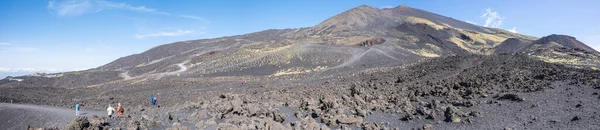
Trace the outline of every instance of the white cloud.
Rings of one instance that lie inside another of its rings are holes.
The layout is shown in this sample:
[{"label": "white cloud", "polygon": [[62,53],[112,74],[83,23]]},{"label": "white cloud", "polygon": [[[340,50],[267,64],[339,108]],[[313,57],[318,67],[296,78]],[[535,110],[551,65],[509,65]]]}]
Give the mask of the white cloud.
[{"label": "white cloud", "polygon": [[0,51],[4,51],[17,52],[29,52],[41,50],[39,48],[29,47],[19,46],[10,42],[0,42]]},{"label": "white cloud", "polygon": [[133,6],[129,4],[125,3],[110,2],[108,1],[101,0],[97,0],[98,3],[100,3],[100,5],[105,7],[109,9],[121,9],[134,11],[141,12],[146,12],[153,13],[164,14],[168,15],[169,13],[158,11],[156,9],[148,8],[144,7],[146,6]]},{"label": "white cloud", "polygon": [[[501,15],[497,12],[491,10],[493,9],[487,8],[484,14],[480,16],[481,18],[485,19],[484,27],[501,28],[501,26],[503,23],[505,18],[501,16],[499,16]],[[504,29],[508,31],[509,31],[513,33],[518,33],[516,27],[511,28],[513,29]],[[469,21],[465,21],[474,24],[476,23]]]},{"label": "white cloud", "polygon": [[169,36],[180,36],[192,33],[194,32],[190,30],[180,30],[182,29],[170,32],[162,32],[147,34],[138,34],[134,35],[134,38],[143,39],[141,38],[152,37]]},{"label": "white cloud", "polygon": [[485,23],[484,26],[487,27],[491,27],[498,28],[502,25],[504,17],[503,19],[498,13],[493,11],[489,8],[487,8],[486,11],[481,17],[485,19]]},{"label": "white cloud", "polygon": [[477,23],[470,21],[464,21],[471,24],[478,25]]},{"label": "white cloud", "polygon": [[516,29],[516,27],[513,27],[511,30],[507,30],[513,33],[518,33]]},{"label": "white cloud", "polygon": [[179,15],[180,17],[192,19],[200,21],[207,23],[210,23],[210,21],[205,19],[201,17],[190,15]]},{"label": "white cloud", "polygon": [[127,3],[123,3],[113,2],[102,0],[69,0],[57,2],[53,0],[50,0],[47,7],[50,11],[55,12],[60,16],[70,16],[83,15],[81,14],[100,12],[100,11],[113,9],[118,10],[126,10],[140,12],[145,12],[152,13],[169,15],[169,13],[158,11],[156,9],[148,8],[144,6],[134,6]]},{"label": "white cloud", "polygon": [[14,46],[16,47],[12,47],[8,48],[9,51],[22,52],[31,52],[40,50],[39,48],[27,47],[22,47]]},{"label": "white cloud", "polygon": [[0,42],[0,46],[5,46],[12,45],[12,43],[6,42]]}]

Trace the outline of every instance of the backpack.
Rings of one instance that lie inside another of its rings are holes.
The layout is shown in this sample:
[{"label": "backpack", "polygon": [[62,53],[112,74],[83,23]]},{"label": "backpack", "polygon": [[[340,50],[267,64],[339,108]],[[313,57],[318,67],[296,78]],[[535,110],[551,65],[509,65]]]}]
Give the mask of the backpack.
[{"label": "backpack", "polygon": [[117,108],[117,112],[125,113],[124,112],[124,108],[125,107],[121,106]]}]

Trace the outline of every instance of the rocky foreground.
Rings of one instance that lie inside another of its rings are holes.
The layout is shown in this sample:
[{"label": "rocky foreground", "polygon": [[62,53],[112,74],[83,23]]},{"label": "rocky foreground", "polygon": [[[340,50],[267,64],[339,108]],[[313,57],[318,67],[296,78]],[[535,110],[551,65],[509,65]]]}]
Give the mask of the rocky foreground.
[{"label": "rocky foreground", "polygon": [[[256,82],[227,89],[191,89],[194,87],[178,87],[179,91],[164,91],[159,98],[159,108],[150,108],[145,101],[146,95],[140,94],[144,90],[134,91],[127,88],[117,88],[105,90],[90,88],[80,89],[60,89],[60,91],[103,95],[78,100],[87,103],[85,107],[105,110],[103,103],[94,104],[89,102],[94,101],[110,102],[112,99],[127,103],[125,116],[115,119],[108,119],[100,117],[89,119],[78,118],[67,125],[65,129],[79,128],[96,129],[121,128],[134,129],[599,129],[600,109],[600,71],[572,68],[561,65],[548,63],[517,55],[498,55],[492,56],[470,55],[431,59],[409,66],[373,69],[345,77],[310,81],[296,81],[272,83]],[[36,97],[21,98],[20,103],[56,104],[70,104],[74,102],[63,99],[36,99]],[[14,95],[44,88],[9,88],[1,90]],[[130,95],[110,95],[112,91],[127,91]],[[2,99],[7,100],[7,96],[3,95]],[[46,88],[52,92],[57,90]]]}]

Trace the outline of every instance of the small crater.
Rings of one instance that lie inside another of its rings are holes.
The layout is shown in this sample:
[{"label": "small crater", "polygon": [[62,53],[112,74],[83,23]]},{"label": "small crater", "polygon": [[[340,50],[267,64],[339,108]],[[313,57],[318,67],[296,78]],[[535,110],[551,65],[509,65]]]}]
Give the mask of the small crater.
[{"label": "small crater", "polygon": [[370,47],[376,45],[381,44],[385,42],[385,39],[381,38],[373,38],[368,40],[367,40],[360,43],[359,46],[363,46]]}]

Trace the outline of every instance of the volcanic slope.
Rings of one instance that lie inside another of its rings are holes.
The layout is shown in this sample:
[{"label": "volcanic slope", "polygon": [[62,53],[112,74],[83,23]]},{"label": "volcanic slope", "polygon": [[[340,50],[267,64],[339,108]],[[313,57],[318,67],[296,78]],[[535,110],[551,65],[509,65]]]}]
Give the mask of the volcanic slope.
[{"label": "volcanic slope", "polygon": [[525,52],[525,54],[532,56],[536,58],[547,62],[554,63],[563,64],[580,68],[589,68],[593,69],[598,70],[600,66],[600,53],[590,47],[570,36],[562,35],[548,35],[550,36],[543,37],[538,40],[532,42],[532,43]]},{"label": "volcanic slope", "polygon": [[558,35],[554,34],[552,35],[546,36],[534,41],[514,38],[507,39],[499,46],[495,47],[494,52],[496,54],[512,54],[527,55],[536,59],[542,60],[546,62],[562,64],[567,65],[572,67],[585,68],[589,68],[597,70],[600,65],[600,55],[597,51],[590,47],[579,41],[573,37],[565,35]]},{"label": "volcanic slope", "polygon": [[[401,65],[414,62],[423,59],[448,56],[477,54],[488,55],[504,53],[527,53],[534,57],[548,62],[570,64],[576,67],[598,68],[597,52],[571,37],[559,35],[552,35],[538,40],[534,37],[513,33],[500,29],[482,27],[451,18],[403,5],[393,8],[380,9],[364,5],[349,10],[332,17],[310,28],[285,29],[275,29],[241,35],[209,39],[185,41],[162,45],[152,48],[145,52],[120,58],[103,66],[90,70],[73,73],[58,74],[54,77],[35,79],[51,86],[68,87],[83,87],[100,86],[106,83],[132,80],[139,82],[147,80],[158,80],[164,78],[181,78],[224,77],[241,79],[255,77],[266,77],[277,80],[317,79],[331,77],[336,77],[345,72]],[[40,86],[35,83],[10,83],[2,86]],[[79,80],[75,77],[83,77],[94,78],[90,81]],[[68,77],[61,77],[69,74],[74,76]],[[549,50],[539,52],[535,50]]]},{"label": "volcanic slope", "polygon": [[[313,27],[292,29],[270,30],[247,34],[220,38],[185,41],[162,45],[152,48],[145,52],[120,58],[103,66],[93,69],[93,71],[112,72],[120,72],[116,78],[114,74],[97,73],[103,76],[97,76],[101,82],[89,82],[72,85],[64,85],[70,82],[58,82],[52,86],[81,87],[97,86],[109,82],[117,82],[125,80],[140,80],[180,77],[194,78],[203,77],[248,77],[259,76],[291,80],[296,79],[334,77],[342,72],[361,70],[372,68],[401,65],[414,62],[426,58],[458,55],[479,54],[493,54],[493,49],[509,38],[515,38],[525,40],[535,40],[535,38],[498,29],[482,27],[436,14],[402,5],[391,9],[380,9],[364,5],[349,10],[332,17]],[[87,74],[85,70],[80,74]]]}]

